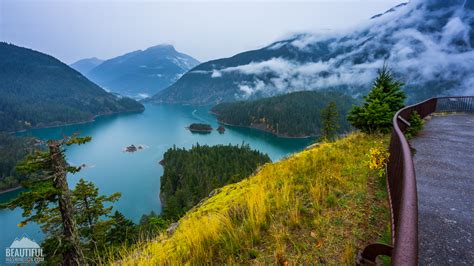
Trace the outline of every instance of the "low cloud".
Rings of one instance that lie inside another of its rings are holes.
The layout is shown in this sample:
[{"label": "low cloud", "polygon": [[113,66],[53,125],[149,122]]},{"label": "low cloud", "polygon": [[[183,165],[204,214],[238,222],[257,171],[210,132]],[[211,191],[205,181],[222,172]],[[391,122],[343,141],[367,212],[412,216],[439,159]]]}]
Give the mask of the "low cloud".
[{"label": "low cloud", "polygon": [[211,76],[213,78],[217,78],[222,76],[221,72],[217,70],[213,70]]},{"label": "low cloud", "polygon": [[264,61],[214,70],[210,72],[214,78],[236,73],[250,76],[252,80],[237,84],[242,97],[247,97],[257,92],[272,95],[299,90],[311,90],[346,86],[349,90],[353,88],[355,94],[362,87],[369,87],[379,68],[386,63],[403,82],[412,87],[446,83],[450,84],[449,90],[462,94],[474,94],[474,78],[472,72],[474,68],[473,34],[474,12],[467,7],[465,2],[433,0],[421,1],[417,0],[373,20],[349,33],[329,34],[306,34],[297,36],[290,41],[280,41],[266,48],[272,50],[279,49],[285,45],[304,52],[318,51],[318,46],[322,43],[327,44],[329,57],[325,54],[313,57],[311,62],[277,57]]}]

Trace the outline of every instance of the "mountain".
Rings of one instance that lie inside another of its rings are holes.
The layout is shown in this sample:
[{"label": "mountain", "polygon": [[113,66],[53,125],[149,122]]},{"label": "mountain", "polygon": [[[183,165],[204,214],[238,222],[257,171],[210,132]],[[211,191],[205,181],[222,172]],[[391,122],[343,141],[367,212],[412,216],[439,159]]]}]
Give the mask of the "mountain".
[{"label": "mountain", "polygon": [[87,77],[108,90],[116,92],[125,95],[143,98],[156,93],[172,84],[186,72],[198,64],[197,60],[185,54],[179,52],[171,45],[159,45],[148,48],[144,51],[140,50],[128,53],[105,61],[85,74]]},{"label": "mountain", "polygon": [[51,126],[88,121],[92,120],[95,116],[121,112],[140,111],[144,109],[143,105],[131,99],[108,93],[76,71],[54,57],[29,49],[2,42],[0,43],[0,131],[15,131],[31,128]]},{"label": "mountain", "polygon": [[85,75],[91,70],[101,64],[101,63],[105,61],[94,57],[90,58],[88,58],[80,60],[70,65],[70,67],[71,67],[79,72],[84,75]]},{"label": "mountain", "polygon": [[321,110],[328,106],[328,103],[335,102],[338,115],[338,126],[337,133],[343,133],[348,132],[351,128],[346,118],[349,111],[356,102],[352,97],[336,92],[306,91],[302,91],[250,101],[242,101],[221,103],[213,107],[211,111],[217,115],[219,122],[236,126],[250,127],[266,131],[284,137],[297,137],[320,136],[322,127]]},{"label": "mountain", "polygon": [[272,44],[261,49],[243,52],[232,57],[210,61],[199,65],[181,77],[175,84],[153,96],[151,100],[155,102],[206,104],[270,96],[293,91],[326,89],[341,90],[354,96],[360,96],[368,91],[377,71],[385,62],[398,78],[406,84],[404,88],[408,95],[410,102],[437,95],[468,94],[474,92],[474,79],[472,72],[474,65],[474,6],[473,1],[449,0],[415,0],[394,8],[367,21],[367,23],[345,32],[317,34],[299,34]]}]

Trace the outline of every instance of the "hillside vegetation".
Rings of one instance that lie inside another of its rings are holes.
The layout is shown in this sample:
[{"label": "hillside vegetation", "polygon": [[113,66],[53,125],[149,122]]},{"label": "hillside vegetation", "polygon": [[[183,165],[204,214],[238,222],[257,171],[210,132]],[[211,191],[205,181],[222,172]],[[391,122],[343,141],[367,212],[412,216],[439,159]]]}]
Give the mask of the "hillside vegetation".
[{"label": "hillside vegetation", "polygon": [[321,111],[327,106],[329,102],[334,102],[339,115],[338,122],[338,133],[348,132],[351,125],[347,122],[346,117],[350,109],[356,102],[352,97],[337,92],[303,91],[252,101],[243,101],[219,104],[213,107],[211,111],[216,114],[219,121],[230,125],[250,127],[260,129],[278,135],[288,137],[293,137],[316,136],[320,134],[322,126]]},{"label": "hillside vegetation", "polygon": [[160,196],[163,206],[163,213],[165,217],[173,219],[178,218],[210,193],[213,189],[222,187],[227,184],[237,182],[250,175],[260,166],[271,161],[267,155],[256,150],[252,150],[249,145],[218,145],[214,146],[202,145],[197,144],[189,150],[174,147],[167,150],[163,157],[164,173],[160,180]]},{"label": "hillside vegetation", "polygon": [[16,131],[31,128],[62,125],[69,123],[78,123],[92,120],[95,116],[120,112],[140,111],[144,109],[143,105],[131,99],[117,96],[107,92],[83,76],[78,72],[51,56],[32,50],[1,42],[0,43],[0,131]]},{"label": "hillside vegetation", "polygon": [[265,164],[259,172],[237,183],[225,186],[212,196],[192,209],[179,221],[179,225],[172,235],[164,233],[153,241],[144,242],[134,249],[122,251],[122,258],[118,258],[114,263],[130,265],[176,265],[189,264],[193,265],[213,263],[243,264],[306,263],[320,264],[325,263],[332,265],[353,264],[356,252],[365,244],[379,238],[389,225],[389,217],[383,178],[378,170],[371,170],[376,165],[383,169],[379,151],[385,150],[388,142],[388,136],[370,136],[360,133],[355,133],[333,143],[323,143],[294,155],[277,163]]},{"label": "hillside vegetation", "polygon": [[24,159],[34,149],[37,142],[34,138],[24,137],[20,137],[1,132],[0,133],[0,191],[6,190],[20,186],[20,182],[25,179],[25,175],[20,174],[16,169],[16,165],[19,161]]}]

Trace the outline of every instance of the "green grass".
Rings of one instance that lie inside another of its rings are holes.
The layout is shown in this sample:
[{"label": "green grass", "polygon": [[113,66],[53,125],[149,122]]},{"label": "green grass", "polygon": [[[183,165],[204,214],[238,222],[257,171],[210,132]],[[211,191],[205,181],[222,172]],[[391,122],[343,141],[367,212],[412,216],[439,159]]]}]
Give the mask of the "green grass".
[{"label": "green grass", "polygon": [[353,265],[357,251],[383,236],[389,224],[389,215],[385,189],[385,179],[379,175],[379,170],[369,170],[370,148],[385,149],[388,143],[389,136],[370,136],[359,133],[355,133],[333,143],[324,143],[299,153],[279,162],[264,165],[258,173],[240,182],[223,187],[219,192],[186,214],[180,221],[177,230],[171,235],[163,234],[152,241],[143,242],[133,249],[122,250],[121,257],[115,258],[113,262],[117,264],[147,265],[154,264],[181,265],[186,264],[254,264],[259,265],[280,263],[301,264],[301,263],[341,265]]}]

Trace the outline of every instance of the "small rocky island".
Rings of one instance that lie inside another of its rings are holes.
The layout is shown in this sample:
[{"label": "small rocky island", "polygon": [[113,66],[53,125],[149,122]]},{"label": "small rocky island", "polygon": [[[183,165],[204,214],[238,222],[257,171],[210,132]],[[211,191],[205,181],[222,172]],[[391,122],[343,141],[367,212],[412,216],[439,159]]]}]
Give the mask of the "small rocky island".
[{"label": "small rocky island", "polygon": [[221,134],[223,134],[225,131],[225,129],[223,125],[220,125],[217,129],[217,131]]},{"label": "small rocky island", "polygon": [[190,125],[186,128],[188,129],[193,133],[203,133],[208,134],[206,133],[211,133],[213,129],[209,124],[198,123],[194,123]]},{"label": "small rocky island", "polygon": [[143,145],[139,145],[135,146],[136,145],[132,144],[128,146],[127,146],[124,148],[124,152],[128,152],[132,153],[137,151],[145,149]]}]

